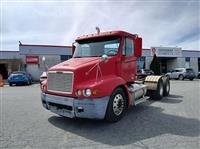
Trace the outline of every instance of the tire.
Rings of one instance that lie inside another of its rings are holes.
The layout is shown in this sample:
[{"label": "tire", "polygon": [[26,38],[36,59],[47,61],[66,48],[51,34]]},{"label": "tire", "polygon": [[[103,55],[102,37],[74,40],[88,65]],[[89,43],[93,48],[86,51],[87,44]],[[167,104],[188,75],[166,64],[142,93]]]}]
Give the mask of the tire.
[{"label": "tire", "polygon": [[170,76],[168,75],[165,76],[170,80]]},{"label": "tire", "polygon": [[164,87],[162,78],[160,78],[157,85],[157,89],[153,91],[151,91],[150,96],[151,99],[156,100],[161,100],[163,96],[164,91]]},{"label": "tire", "polygon": [[163,77],[163,84],[164,88],[163,92],[163,96],[168,96],[170,91],[170,82],[168,77]]},{"label": "tire", "polygon": [[9,82],[9,86],[12,86],[14,84],[10,83]]},{"label": "tire", "polygon": [[105,119],[110,122],[116,122],[120,120],[123,116],[126,109],[126,104],[127,104],[126,100],[126,96],[123,90],[124,89],[118,88],[116,89],[115,89],[110,97],[109,102],[107,107]]},{"label": "tire", "polygon": [[183,75],[179,75],[179,79],[178,77],[179,80],[184,80],[184,76]]},{"label": "tire", "polygon": [[188,79],[191,81],[192,81],[195,79],[193,78]]}]

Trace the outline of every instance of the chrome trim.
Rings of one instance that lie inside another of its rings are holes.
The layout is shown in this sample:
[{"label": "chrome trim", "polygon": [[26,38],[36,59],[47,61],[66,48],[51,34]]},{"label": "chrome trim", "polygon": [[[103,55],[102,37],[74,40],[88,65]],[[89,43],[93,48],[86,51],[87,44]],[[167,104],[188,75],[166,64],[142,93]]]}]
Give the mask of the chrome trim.
[{"label": "chrome trim", "polygon": [[[47,87],[47,91],[54,92],[55,93],[68,94],[72,94],[73,92],[74,78],[74,72],[70,71],[48,71],[48,75],[50,73],[56,73],[60,72],[64,73],[68,74],[66,73],[71,73],[72,75],[72,81],[71,92],[65,92],[61,91],[51,90],[48,89],[48,84]],[[47,84],[48,82],[48,78],[49,78],[47,74]]]}]

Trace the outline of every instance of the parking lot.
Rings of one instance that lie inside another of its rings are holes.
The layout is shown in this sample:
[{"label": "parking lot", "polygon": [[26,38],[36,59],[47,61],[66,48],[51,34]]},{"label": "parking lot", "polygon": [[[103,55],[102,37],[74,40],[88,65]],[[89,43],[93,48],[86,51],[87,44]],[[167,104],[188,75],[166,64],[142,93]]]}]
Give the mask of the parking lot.
[{"label": "parking lot", "polygon": [[11,87],[7,86],[0,88],[1,99],[0,124],[1,128],[0,137],[0,148],[11,148],[15,149],[20,148],[38,148],[42,149],[53,148],[105,148],[113,148],[156,149],[198,149],[200,146],[200,80],[188,81],[173,81],[171,83],[171,89],[170,96],[160,101],[153,101],[151,100],[130,109],[122,120],[116,123],[110,123],[103,121],[99,121],[83,119],[70,119],[61,117],[46,110],[42,107],[40,99],[40,91],[39,84],[34,84],[30,86],[15,86]]}]

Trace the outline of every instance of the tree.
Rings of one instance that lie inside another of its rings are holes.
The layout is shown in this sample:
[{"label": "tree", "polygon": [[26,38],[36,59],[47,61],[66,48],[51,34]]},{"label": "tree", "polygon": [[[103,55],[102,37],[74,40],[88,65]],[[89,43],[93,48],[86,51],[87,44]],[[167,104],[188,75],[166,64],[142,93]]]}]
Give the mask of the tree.
[{"label": "tree", "polygon": [[160,75],[161,73],[160,68],[160,64],[159,60],[156,55],[157,54],[154,54],[153,59],[150,65],[150,69],[154,72],[155,75]]}]

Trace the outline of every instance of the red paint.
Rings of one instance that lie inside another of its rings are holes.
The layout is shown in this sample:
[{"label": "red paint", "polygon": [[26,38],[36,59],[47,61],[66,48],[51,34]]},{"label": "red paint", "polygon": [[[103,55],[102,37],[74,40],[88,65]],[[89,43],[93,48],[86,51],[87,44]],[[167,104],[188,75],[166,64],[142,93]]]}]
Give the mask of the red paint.
[{"label": "red paint", "polygon": [[141,57],[142,55],[142,49],[141,51],[142,47],[142,38],[138,38],[140,37],[137,38],[133,41],[135,41],[135,49],[134,53],[135,57]]},{"label": "red paint", "polygon": [[26,55],[26,64],[39,64],[39,56],[33,55]]},{"label": "red paint", "polygon": [[[112,94],[113,90],[119,86],[124,86],[125,89],[128,95],[128,101],[130,101],[130,96],[128,90],[127,84],[134,82],[137,78],[137,66],[136,59],[141,56],[142,48],[142,38],[138,37],[138,35],[134,35],[123,31],[115,31],[111,32],[106,32],[98,34],[88,35],[79,37],[76,41],[84,40],[87,39],[87,40],[95,38],[102,38],[108,36],[115,36],[120,37],[120,45],[117,56],[110,56],[107,63],[104,63],[101,59],[101,57],[94,57],[76,58],[72,58],[69,60],[59,64],[50,68],[49,71],[70,71],[74,72],[73,90],[72,94],[61,94],[53,92],[47,91],[45,93],[61,96],[67,96],[77,98],[86,98],[82,95],[79,97],[77,97],[75,92],[78,88],[82,90],[88,88],[92,90],[98,90],[97,95],[92,95],[88,98],[96,98],[100,97],[109,96]],[[134,42],[135,48],[134,54],[130,56],[126,56],[122,55],[123,45],[124,47],[124,42],[125,37],[130,38]],[[96,80],[97,68],[92,69],[89,74],[88,72],[91,68],[95,66],[98,62],[103,76],[99,75]],[[48,85],[48,82],[44,81],[42,85]],[[130,107],[130,102],[128,102],[128,103]]]}]

